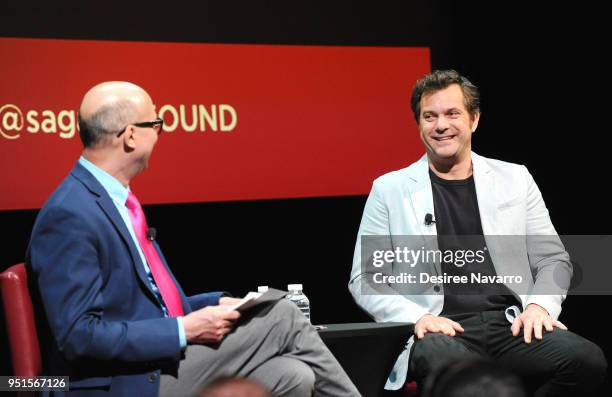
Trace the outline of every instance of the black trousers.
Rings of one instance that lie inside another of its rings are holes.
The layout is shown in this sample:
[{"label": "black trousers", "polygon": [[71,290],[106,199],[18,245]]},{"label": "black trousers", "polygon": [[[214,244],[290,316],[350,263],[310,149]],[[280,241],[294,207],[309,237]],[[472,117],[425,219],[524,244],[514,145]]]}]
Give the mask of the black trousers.
[{"label": "black trousers", "polygon": [[417,381],[421,388],[425,380],[436,368],[453,360],[478,356],[494,360],[502,366],[520,376],[529,393],[536,396],[564,396],[568,395],[584,397],[595,392],[605,379],[607,364],[602,351],[597,345],[574,333],[555,328],[553,332],[543,332],[542,340],[538,341],[533,336],[530,344],[525,343],[522,331],[516,338],[512,335],[509,323],[503,311],[489,311],[483,312],[446,316],[462,325],[464,332],[453,337],[438,333],[428,333],[420,340],[416,340],[412,348],[408,373],[408,377]]}]

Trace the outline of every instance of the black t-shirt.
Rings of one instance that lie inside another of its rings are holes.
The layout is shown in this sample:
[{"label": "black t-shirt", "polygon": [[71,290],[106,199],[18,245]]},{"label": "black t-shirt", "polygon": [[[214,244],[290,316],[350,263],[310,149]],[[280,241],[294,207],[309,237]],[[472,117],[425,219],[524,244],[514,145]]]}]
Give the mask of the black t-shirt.
[{"label": "black t-shirt", "polygon": [[[434,207],[439,249],[443,252],[467,250],[481,253],[468,264],[466,260],[458,261],[461,256],[455,255],[455,263],[441,261],[441,271],[450,276],[466,276],[469,283],[444,283],[444,306],[441,315],[447,315],[495,310],[503,310],[509,306],[519,304],[518,300],[505,285],[472,282],[471,273],[487,276],[495,276],[496,272],[486,246],[483,233],[473,176],[463,180],[446,180],[439,177],[430,170]],[[485,260],[473,260],[478,257]],[[461,263],[462,267],[455,264]]]}]

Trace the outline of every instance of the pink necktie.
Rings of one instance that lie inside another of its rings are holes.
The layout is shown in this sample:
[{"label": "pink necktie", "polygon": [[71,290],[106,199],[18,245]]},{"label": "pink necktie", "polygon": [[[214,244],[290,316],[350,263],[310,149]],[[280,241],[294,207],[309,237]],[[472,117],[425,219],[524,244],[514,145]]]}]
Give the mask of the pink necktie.
[{"label": "pink necktie", "polygon": [[152,241],[147,238],[147,234],[148,228],[143,210],[137,198],[130,191],[126,203],[135,233],[159,291],[171,317],[181,316],[184,314],[179,294],[176,286],[172,278],[163,263]]}]

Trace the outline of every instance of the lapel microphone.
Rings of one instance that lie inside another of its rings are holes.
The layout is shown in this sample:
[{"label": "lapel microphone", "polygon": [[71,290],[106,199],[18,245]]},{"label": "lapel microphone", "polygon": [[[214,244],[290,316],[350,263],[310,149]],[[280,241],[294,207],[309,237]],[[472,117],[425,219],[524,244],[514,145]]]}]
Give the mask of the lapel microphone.
[{"label": "lapel microphone", "polygon": [[433,219],[433,215],[431,213],[427,213],[425,216],[424,221],[425,225],[430,226],[437,222]]},{"label": "lapel microphone", "polygon": [[146,237],[147,239],[151,241],[153,241],[156,239],[156,235],[157,233],[156,228],[151,227],[147,230]]}]

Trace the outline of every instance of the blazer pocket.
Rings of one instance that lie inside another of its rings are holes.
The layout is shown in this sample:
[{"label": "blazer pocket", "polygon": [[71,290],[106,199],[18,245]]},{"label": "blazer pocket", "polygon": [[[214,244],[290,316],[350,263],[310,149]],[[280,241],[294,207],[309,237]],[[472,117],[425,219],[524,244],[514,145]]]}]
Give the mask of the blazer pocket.
[{"label": "blazer pocket", "polygon": [[499,210],[504,210],[509,208],[515,206],[524,201],[521,197],[516,197],[512,199],[504,202],[497,206]]}]

